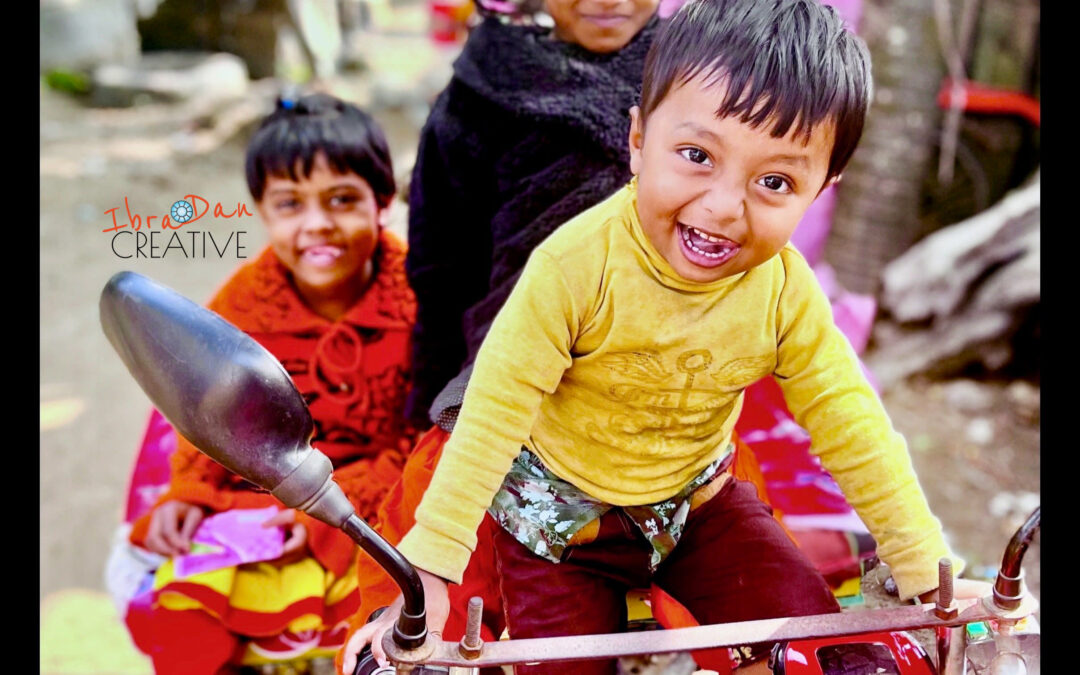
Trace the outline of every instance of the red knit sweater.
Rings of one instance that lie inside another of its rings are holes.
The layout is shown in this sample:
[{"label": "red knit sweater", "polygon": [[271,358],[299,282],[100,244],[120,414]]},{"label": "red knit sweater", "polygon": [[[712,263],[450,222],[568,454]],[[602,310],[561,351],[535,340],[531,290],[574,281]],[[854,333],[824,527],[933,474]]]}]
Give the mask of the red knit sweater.
[{"label": "red knit sweater", "polygon": [[[287,272],[269,248],[233,273],[207,306],[252,337],[280,360],[306,401],[314,421],[315,433],[311,444],[330,458],[335,468],[334,478],[365,520],[373,521],[376,507],[397,477],[416,436],[401,414],[408,388],[410,331],[415,318],[415,299],[404,274],[405,244],[384,229],[376,251],[375,274],[366,292],[339,320],[331,322],[304,305]],[[281,502],[208,458],[181,436],[171,459],[171,485],[158,501],[181,500],[217,512],[235,508],[257,508]],[[317,561],[337,576],[346,574],[356,546],[343,532],[299,512],[298,519],[308,527],[308,545]],[[135,521],[130,540],[139,545],[145,540],[150,513]]]}]

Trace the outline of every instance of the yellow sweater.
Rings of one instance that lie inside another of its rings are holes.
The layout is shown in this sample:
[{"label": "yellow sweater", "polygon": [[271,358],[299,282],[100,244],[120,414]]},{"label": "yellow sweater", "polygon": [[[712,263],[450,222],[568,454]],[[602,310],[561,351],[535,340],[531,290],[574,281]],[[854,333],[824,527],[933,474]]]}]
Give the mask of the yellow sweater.
[{"label": "yellow sweater", "polygon": [[536,248],[481,347],[455,428],[400,551],[416,566],[458,583],[476,544],[476,529],[523,444],[557,475],[593,496],[614,505],[650,504],[672,496],[725,450],[740,411],[745,387],[767,375],[774,374],[797,421],[811,433],[812,447],[877,541],[879,556],[889,564],[905,599],[937,587],[937,560],[948,553],[939,522],[930,512],[911,465],[905,442],[894,430],[878,398],[864,378],[850,344],[833,323],[829,303],[804,258],[790,245],[765,263],[742,274],[703,285],[680,278],[648,241],[637,218],[634,182],[564,225]]}]

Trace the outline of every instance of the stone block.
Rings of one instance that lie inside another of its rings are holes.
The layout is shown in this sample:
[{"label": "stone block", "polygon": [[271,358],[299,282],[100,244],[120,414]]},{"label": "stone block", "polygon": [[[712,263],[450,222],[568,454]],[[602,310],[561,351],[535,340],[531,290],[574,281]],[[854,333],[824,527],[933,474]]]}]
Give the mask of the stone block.
[{"label": "stone block", "polygon": [[136,26],[135,9],[131,2],[124,0],[41,0],[39,15],[39,65],[41,73],[56,69],[89,70],[98,65],[109,63],[131,63],[138,59],[140,41]]},{"label": "stone block", "polygon": [[130,64],[104,64],[94,70],[92,80],[92,102],[98,106],[121,107],[130,106],[142,99],[170,101],[180,101],[198,98],[209,100],[222,100],[244,96],[249,88],[248,71],[242,59],[232,54],[224,53],[170,52],[152,52],[143,55],[138,61]]}]

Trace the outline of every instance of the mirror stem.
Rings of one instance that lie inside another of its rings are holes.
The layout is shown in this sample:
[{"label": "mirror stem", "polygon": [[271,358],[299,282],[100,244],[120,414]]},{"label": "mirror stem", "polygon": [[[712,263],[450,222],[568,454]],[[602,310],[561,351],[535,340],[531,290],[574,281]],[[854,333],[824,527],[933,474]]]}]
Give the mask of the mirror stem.
[{"label": "mirror stem", "polygon": [[1023,594],[1022,580],[1023,572],[1021,565],[1023,557],[1040,525],[1041,517],[1041,507],[1038,507],[1029,517],[1013,536],[1005,552],[993,590],[994,603],[999,607],[1007,609],[1014,609],[1019,607]]},{"label": "mirror stem", "polygon": [[424,593],[422,582],[415,568],[393,547],[357,515],[353,513],[340,527],[384,569],[389,573],[403,593],[404,604],[393,633],[394,642],[404,649],[415,649],[424,643],[427,633]]}]

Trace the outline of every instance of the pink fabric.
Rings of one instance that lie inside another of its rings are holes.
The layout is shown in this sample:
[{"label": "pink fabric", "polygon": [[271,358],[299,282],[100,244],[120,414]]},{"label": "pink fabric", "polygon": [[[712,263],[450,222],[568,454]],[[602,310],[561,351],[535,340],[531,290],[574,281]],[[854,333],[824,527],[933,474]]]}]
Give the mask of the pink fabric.
[{"label": "pink fabric", "polygon": [[669,18],[680,7],[681,7],[685,0],[661,0],[658,9],[658,13],[661,18]]},{"label": "pink fabric", "polygon": [[176,448],[177,444],[176,436],[170,424],[155,408],[151,413],[143,440],[133,468],[128,490],[125,518],[125,522],[132,523],[151,509],[159,497],[167,488],[170,476],[169,458]]},{"label": "pink fabric", "polygon": [[830,186],[819,195],[806,212],[796,228],[791,238],[791,242],[813,268],[823,259],[825,243],[831,227],[831,221],[836,199],[836,186]]},{"label": "pink fabric", "polygon": [[821,262],[813,266],[813,270],[819,283],[830,300],[836,325],[848,339],[856,353],[861,354],[867,346],[876,312],[876,301],[873,296],[853,293],[843,288],[836,279],[834,269],[826,263]]},{"label": "pink fabric", "polygon": [[824,249],[831,227],[831,221],[836,201],[836,186],[829,186],[812,204],[803,217],[792,236],[791,241],[812,267],[819,282],[832,304],[835,322],[851,343],[856,352],[860,353],[866,348],[876,311],[876,302],[873,296],[856,294],[845,290],[836,279],[834,270],[824,261]]},{"label": "pink fabric", "polygon": [[280,511],[276,506],[257,509],[235,509],[212,515],[201,522],[193,537],[192,552],[173,558],[174,574],[179,578],[241,564],[275,559],[282,555],[284,540],[283,528],[278,527],[262,527],[262,523]]},{"label": "pink fabric", "polygon": [[848,516],[852,511],[838,487],[829,475],[809,452],[810,440],[807,432],[797,425],[788,410],[779,387],[771,377],[759,381],[748,389],[736,430],[745,443],[751,447],[763,473],[770,502],[787,517],[807,514]]},{"label": "pink fabric", "polygon": [[847,25],[849,29],[858,34],[860,26],[862,13],[862,0],[823,0],[823,3],[833,7],[841,17]]}]

